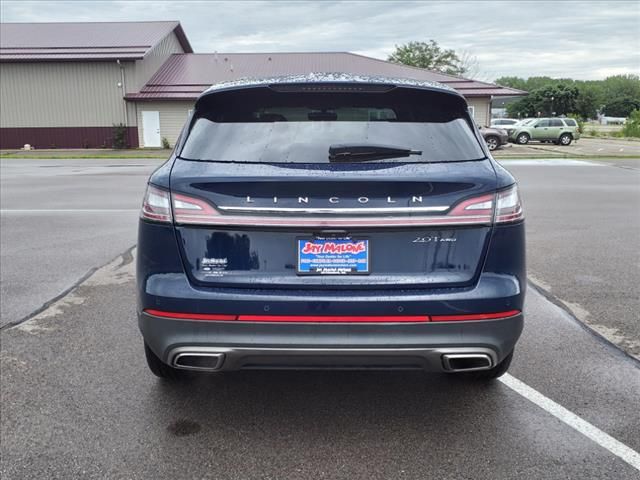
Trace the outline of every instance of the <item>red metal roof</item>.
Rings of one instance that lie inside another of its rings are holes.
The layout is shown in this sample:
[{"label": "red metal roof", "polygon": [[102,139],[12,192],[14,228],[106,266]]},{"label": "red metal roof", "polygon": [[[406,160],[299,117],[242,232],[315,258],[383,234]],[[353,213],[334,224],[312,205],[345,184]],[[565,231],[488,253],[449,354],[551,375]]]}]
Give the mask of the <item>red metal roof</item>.
[{"label": "red metal roof", "polygon": [[401,65],[373,58],[347,52],[315,52],[311,53],[301,53],[177,54],[171,56],[139,93],[127,95],[128,100],[192,100],[197,98],[199,94],[213,84],[243,78],[257,78],[287,75],[295,75],[319,72],[336,72],[367,75],[408,78],[442,83],[450,86],[466,97],[515,96],[527,94],[522,91],[409,66]]},{"label": "red metal roof", "polygon": [[93,61],[123,59],[128,60],[140,59],[153,47],[173,31],[176,35],[186,53],[193,52],[188,40],[178,21],[164,21],[160,22],[115,22],[75,23],[2,23],[0,30],[0,62],[63,61]]}]

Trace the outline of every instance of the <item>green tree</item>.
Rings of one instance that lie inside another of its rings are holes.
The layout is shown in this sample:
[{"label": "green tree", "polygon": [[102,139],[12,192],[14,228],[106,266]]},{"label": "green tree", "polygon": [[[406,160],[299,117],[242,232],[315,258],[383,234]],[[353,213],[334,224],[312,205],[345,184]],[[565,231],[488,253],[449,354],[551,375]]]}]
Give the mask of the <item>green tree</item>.
[{"label": "green tree", "polygon": [[527,80],[523,79],[519,77],[501,77],[497,79],[496,78],[495,83],[502,86],[527,91],[528,87],[527,84]]},{"label": "green tree", "polygon": [[508,116],[514,118],[524,118],[533,117],[537,116],[536,99],[532,95],[528,95],[518,101],[508,104],[506,108]]},{"label": "green tree", "polygon": [[579,93],[578,88],[572,85],[564,83],[559,83],[551,86],[544,87],[538,90],[541,100],[542,111],[549,115],[567,115],[576,111],[576,103]]},{"label": "green tree", "polygon": [[543,87],[530,91],[528,96],[507,106],[507,111],[510,116],[525,117],[537,116],[539,114],[546,116],[557,115],[567,115],[576,111],[576,102],[579,92],[577,87],[561,83],[556,84],[549,84]]},{"label": "green tree", "polygon": [[602,81],[603,92],[606,98],[610,99],[618,97],[627,96],[636,99],[640,99],[640,77],[637,75],[617,75],[609,77]]},{"label": "green tree", "polygon": [[632,111],[640,109],[640,97],[634,98],[628,95],[621,95],[612,99],[604,105],[603,113],[608,116],[615,117],[628,117]]},{"label": "green tree", "polygon": [[623,128],[623,135],[629,137],[640,137],[640,110],[635,110],[630,113],[629,118],[627,122]]},{"label": "green tree", "polygon": [[[548,115],[555,111],[557,115],[567,114],[575,114],[583,118],[595,118],[600,111],[610,116],[628,116],[632,110],[640,108],[640,77],[636,75],[615,75],[602,80],[579,81],[571,79],[556,79],[548,77],[530,77],[526,79],[515,77],[500,77],[494,83],[507,87],[515,88],[529,92],[528,96],[507,106],[508,115],[519,117],[534,116],[540,114]],[[554,97],[552,106],[550,98]]]},{"label": "green tree", "polygon": [[430,40],[427,42],[420,42],[414,41],[400,46],[396,45],[395,51],[388,57],[388,61],[411,66],[432,70],[453,75],[463,75],[466,71],[465,67],[454,50],[441,48],[436,41]]},{"label": "green tree", "polygon": [[592,82],[580,82],[577,84],[578,90],[578,96],[575,105],[575,112],[581,119],[593,119],[597,117],[597,112],[602,104],[602,90],[599,85],[595,84]]}]

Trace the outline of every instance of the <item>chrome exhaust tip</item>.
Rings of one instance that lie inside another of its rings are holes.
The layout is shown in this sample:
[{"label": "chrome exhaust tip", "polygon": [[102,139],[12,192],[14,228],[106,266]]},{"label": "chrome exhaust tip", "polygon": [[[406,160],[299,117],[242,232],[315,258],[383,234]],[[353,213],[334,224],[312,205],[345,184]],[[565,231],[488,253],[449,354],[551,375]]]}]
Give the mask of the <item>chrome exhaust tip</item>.
[{"label": "chrome exhaust tip", "polygon": [[192,351],[185,351],[176,354],[172,362],[172,366],[179,369],[206,372],[213,372],[220,369],[224,361],[225,356],[224,353],[215,353]]},{"label": "chrome exhaust tip", "polygon": [[492,359],[489,355],[481,353],[471,353],[469,354],[445,354],[442,356],[443,366],[446,371],[451,372],[466,372],[486,370],[490,369],[494,366]]}]

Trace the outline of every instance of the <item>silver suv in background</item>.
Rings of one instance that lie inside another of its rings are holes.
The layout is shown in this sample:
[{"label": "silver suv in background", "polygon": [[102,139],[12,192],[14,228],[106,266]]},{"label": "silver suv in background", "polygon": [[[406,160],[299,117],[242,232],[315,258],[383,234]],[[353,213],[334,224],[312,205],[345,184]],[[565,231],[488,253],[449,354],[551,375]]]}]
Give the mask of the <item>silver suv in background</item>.
[{"label": "silver suv in background", "polygon": [[493,128],[497,128],[504,129],[515,125],[520,121],[516,119],[504,118],[495,118],[491,120],[491,124],[489,125]]}]

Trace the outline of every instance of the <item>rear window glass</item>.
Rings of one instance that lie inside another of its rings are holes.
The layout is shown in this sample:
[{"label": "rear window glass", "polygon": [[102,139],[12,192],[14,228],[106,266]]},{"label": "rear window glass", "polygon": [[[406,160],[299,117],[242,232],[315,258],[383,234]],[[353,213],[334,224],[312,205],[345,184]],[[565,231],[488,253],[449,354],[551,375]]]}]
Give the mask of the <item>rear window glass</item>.
[{"label": "rear window glass", "polygon": [[577,124],[575,120],[571,119],[566,119],[564,120],[567,125],[570,126],[574,127],[578,125]]},{"label": "rear window glass", "polygon": [[325,163],[329,161],[329,149],[331,145],[345,144],[358,145],[383,145],[421,151],[420,155],[380,160],[386,162],[425,162],[466,161],[484,158],[484,153],[468,120],[465,101],[458,97],[437,92],[398,88],[385,93],[335,93],[279,92],[264,88],[216,93],[200,100],[185,144],[180,154],[183,159],[198,160],[279,163]]}]

